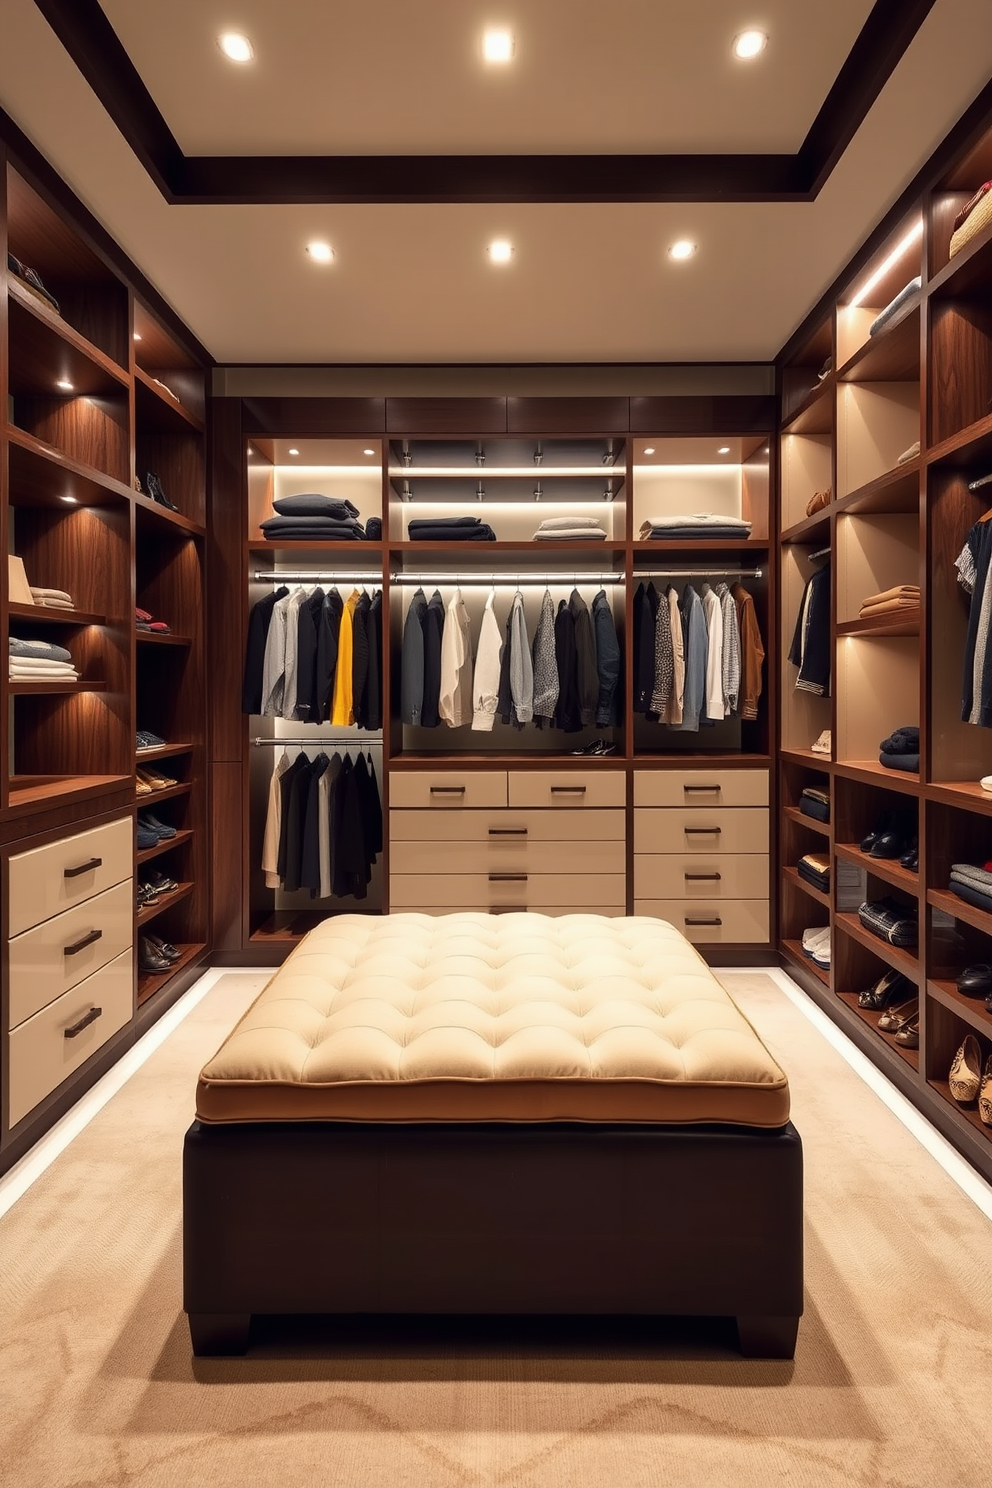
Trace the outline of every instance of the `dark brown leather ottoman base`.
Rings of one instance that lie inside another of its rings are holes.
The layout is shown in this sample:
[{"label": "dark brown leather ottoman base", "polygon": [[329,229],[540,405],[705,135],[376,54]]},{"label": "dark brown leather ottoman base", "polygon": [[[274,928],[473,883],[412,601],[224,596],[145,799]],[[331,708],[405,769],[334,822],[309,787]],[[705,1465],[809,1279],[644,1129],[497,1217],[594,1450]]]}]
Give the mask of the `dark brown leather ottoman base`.
[{"label": "dark brown leather ottoman base", "polygon": [[792,1358],[803,1304],[801,1140],[791,1123],[776,1131],[733,1126],[285,1123],[210,1126],[195,1122],[186,1134],[184,1156],[184,1298],[195,1354],[244,1353],[252,1314],[388,1313],[709,1315],[735,1317],[744,1355]]}]

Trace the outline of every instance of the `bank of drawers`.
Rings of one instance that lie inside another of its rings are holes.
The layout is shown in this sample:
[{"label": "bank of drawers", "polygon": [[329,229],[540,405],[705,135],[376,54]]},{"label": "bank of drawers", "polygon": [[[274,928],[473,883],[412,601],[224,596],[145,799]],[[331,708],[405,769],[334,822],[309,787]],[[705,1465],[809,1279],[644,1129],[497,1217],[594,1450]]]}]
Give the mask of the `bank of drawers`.
[{"label": "bank of drawers", "polygon": [[690,770],[634,771],[634,912],[668,919],[693,942],[762,943],[769,939],[769,841],[768,772],[763,770]]},{"label": "bank of drawers", "polygon": [[9,992],[7,1030],[9,1046],[8,1125],[13,1127],[130,1019],[133,1007],[133,820],[127,817],[10,857],[8,867],[8,940]]},{"label": "bank of drawers", "polygon": [[460,910],[530,910],[551,914],[582,912],[624,914],[626,901],[625,852],[625,782],[622,770],[582,771],[395,772],[390,782],[390,908],[437,913]]}]

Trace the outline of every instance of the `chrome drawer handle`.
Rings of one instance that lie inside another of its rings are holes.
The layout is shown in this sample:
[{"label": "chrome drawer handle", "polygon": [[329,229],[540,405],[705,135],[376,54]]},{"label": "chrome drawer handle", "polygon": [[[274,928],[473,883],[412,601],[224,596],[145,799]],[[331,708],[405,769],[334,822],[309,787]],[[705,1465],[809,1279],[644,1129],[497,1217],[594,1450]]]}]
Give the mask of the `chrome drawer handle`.
[{"label": "chrome drawer handle", "polygon": [[720,881],[722,876],[719,872],[707,873],[687,873],[683,874],[685,882],[700,881],[711,881],[715,882]]},{"label": "chrome drawer handle", "polygon": [[92,1006],[89,1011],[75,1024],[64,1030],[64,1038],[69,1039],[75,1038],[88,1026],[102,1016],[102,1008]]},{"label": "chrome drawer handle", "polygon": [[64,869],[64,878],[71,879],[102,866],[104,860],[99,857],[94,857],[86,862],[74,867]]},{"label": "chrome drawer handle", "polygon": [[491,837],[526,837],[529,830],[525,827],[518,827],[498,828],[490,827],[487,834]]},{"label": "chrome drawer handle", "polygon": [[89,932],[82,938],[76,942],[63,948],[63,954],[68,957],[77,954],[87,947],[102,938],[103,932],[99,929],[94,929]]},{"label": "chrome drawer handle", "polygon": [[719,917],[705,918],[687,918],[683,919],[686,926],[722,926],[722,919]]},{"label": "chrome drawer handle", "polygon": [[503,873],[497,872],[488,874],[488,880],[491,883],[504,882],[528,882],[528,873]]},{"label": "chrome drawer handle", "polygon": [[714,826],[710,827],[684,827],[684,835],[720,835],[722,830],[719,826]]},{"label": "chrome drawer handle", "polygon": [[575,785],[571,786],[550,786],[550,792],[552,795],[561,794],[585,794],[587,790],[586,785]]},{"label": "chrome drawer handle", "polygon": [[462,795],[466,794],[466,786],[443,786],[431,785],[428,792],[432,795],[443,795],[447,794]]}]

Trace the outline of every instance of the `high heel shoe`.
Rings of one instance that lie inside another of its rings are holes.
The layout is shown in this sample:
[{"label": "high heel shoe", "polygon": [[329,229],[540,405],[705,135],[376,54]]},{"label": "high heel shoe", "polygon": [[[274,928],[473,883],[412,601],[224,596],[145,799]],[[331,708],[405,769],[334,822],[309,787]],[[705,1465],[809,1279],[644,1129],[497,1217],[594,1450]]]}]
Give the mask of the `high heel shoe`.
[{"label": "high heel shoe", "polygon": [[980,1089],[978,1109],[980,1118],[983,1124],[992,1127],[992,1054],[986,1061]]},{"label": "high heel shoe", "polygon": [[982,1081],[982,1067],[981,1048],[977,1038],[971,1034],[967,1034],[956,1053],[949,1072],[948,1081],[951,1095],[959,1104],[969,1104],[977,1097]]}]

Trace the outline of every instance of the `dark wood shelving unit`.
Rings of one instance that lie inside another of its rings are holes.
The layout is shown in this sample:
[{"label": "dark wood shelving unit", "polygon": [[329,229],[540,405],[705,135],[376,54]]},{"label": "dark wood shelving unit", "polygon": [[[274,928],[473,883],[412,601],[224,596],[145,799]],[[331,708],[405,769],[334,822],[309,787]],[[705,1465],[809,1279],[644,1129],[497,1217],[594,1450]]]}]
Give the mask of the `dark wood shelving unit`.
[{"label": "dark wood shelving unit", "polygon": [[102,681],[71,680],[49,682],[42,680],[38,682],[8,680],[8,694],[13,697],[22,696],[35,696],[105,692],[108,685]]},{"label": "dark wood shelving unit", "polygon": [[136,630],[136,642],[140,645],[150,645],[188,647],[193,643],[191,637],[169,633],[153,632]]},{"label": "dark wood shelving unit", "polygon": [[975,1032],[992,1040],[992,1014],[985,1010],[983,999],[967,997],[959,991],[954,980],[929,978],[927,982],[927,994],[970,1025]]},{"label": "dark wood shelving unit", "polygon": [[919,1049],[909,1048],[896,1042],[894,1037],[881,1030],[878,1026],[882,1013],[859,1007],[857,993],[837,992],[836,996],[871,1029],[884,1046],[890,1049],[904,1060],[915,1072],[919,1072]]},{"label": "dark wood shelving unit", "polygon": [[790,821],[801,827],[812,831],[824,837],[829,839],[831,832],[830,824],[811,817],[802,812],[798,807],[788,806],[783,808],[783,815]]},{"label": "dark wood shelving unit", "polygon": [[854,843],[835,843],[834,852],[839,857],[854,864],[868,873],[889,883],[915,898],[919,893],[920,882],[919,875],[901,866],[897,859],[888,859],[876,858],[864,852]]},{"label": "dark wood shelving unit", "polygon": [[194,834],[191,829],[179,829],[175,836],[161,841],[151,848],[136,851],[136,863],[140,865],[150,861],[170,851],[184,846],[192,841]]},{"label": "dark wood shelving unit", "polygon": [[801,941],[786,939],[782,941],[782,947],[788,958],[797,966],[808,972],[829,989],[831,980],[829,972],[804,955]]},{"label": "dark wood shelving unit", "polygon": [[38,605],[9,602],[7,608],[9,618],[17,620],[23,619],[35,623],[74,627],[81,627],[93,625],[102,626],[109,624],[106,615],[74,609],[66,610]]},{"label": "dark wood shelving unit", "polygon": [[791,866],[784,866],[783,875],[794,887],[829,909],[831,904],[830,893],[819,890],[816,886],[808,882],[799,874],[797,869]]},{"label": "dark wood shelving unit", "polygon": [[919,958],[903,947],[894,946],[874,935],[863,927],[856,914],[844,912],[835,914],[834,922],[837,927],[889,965],[919,983],[921,978],[921,966]]},{"label": "dark wood shelving unit", "polygon": [[180,883],[176,889],[161,894],[156,902],[145,906],[139,909],[136,914],[136,924],[139,928],[147,924],[194,892],[194,886],[191,882]]},{"label": "dark wood shelving unit", "polygon": [[206,959],[208,948],[205,943],[189,943],[173,942],[177,950],[182,952],[180,959],[174,963],[168,972],[158,973],[139,972],[137,980],[137,1006],[141,1007],[156,995],[165,991],[173,980]]},{"label": "dark wood shelving unit", "polygon": [[836,633],[838,637],[852,636],[864,638],[892,636],[916,636],[920,634],[921,618],[919,609],[910,609],[908,607],[905,614],[898,612],[882,616],[868,618],[837,624]]}]

